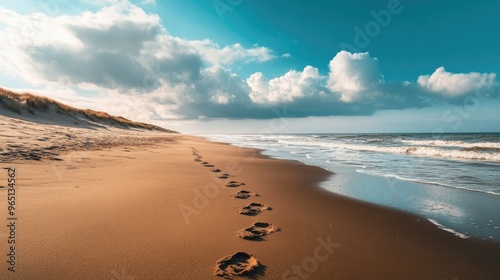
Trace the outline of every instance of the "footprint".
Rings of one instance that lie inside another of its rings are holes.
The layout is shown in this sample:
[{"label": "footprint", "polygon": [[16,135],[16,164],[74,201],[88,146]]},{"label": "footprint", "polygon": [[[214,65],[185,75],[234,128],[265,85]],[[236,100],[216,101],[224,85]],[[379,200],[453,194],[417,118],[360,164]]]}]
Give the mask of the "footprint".
[{"label": "footprint", "polygon": [[234,181],[230,181],[224,185],[227,187],[238,187],[242,185],[246,185],[245,184],[240,182]]},{"label": "footprint", "polygon": [[215,173],[220,172],[221,172],[221,170],[217,168],[213,168],[212,170],[211,168],[211,172],[217,172]]},{"label": "footprint", "polygon": [[206,167],[213,167],[215,166],[207,162],[202,162],[202,166],[203,165]]},{"label": "footprint", "polygon": [[223,174],[222,174],[218,176],[217,177],[221,179],[228,179],[230,176],[230,174],[225,174],[227,173]]},{"label": "footprint", "polygon": [[253,202],[248,205],[243,207],[237,211],[239,213],[245,215],[254,216],[260,214],[260,212],[267,210],[272,210],[272,208],[263,204]]},{"label": "footprint", "polygon": [[242,199],[246,199],[250,197],[251,196],[259,196],[259,194],[250,192],[251,191],[244,190],[240,190],[239,192],[233,195],[231,195],[235,198]]},{"label": "footprint", "polygon": [[264,240],[264,236],[268,235],[274,232],[280,231],[280,229],[276,226],[267,222],[255,222],[252,226],[238,231],[237,234],[240,238],[247,240],[260,241]]},{"label": "footprint", "polygon": [[259,262],[254,256],[244,252],[238,252],[232,255],[227,256],[217,261],[215,270],[214,274],[217,276],[222,277],[226,279],[232,279],[237,276],[249,276],[252,274],[261,274],[256,270],[261,270],[262,266]]},{"label": "footprint", "polygon": [[195,162],[201,162],[202,160],[198,158],[194,159]]}]

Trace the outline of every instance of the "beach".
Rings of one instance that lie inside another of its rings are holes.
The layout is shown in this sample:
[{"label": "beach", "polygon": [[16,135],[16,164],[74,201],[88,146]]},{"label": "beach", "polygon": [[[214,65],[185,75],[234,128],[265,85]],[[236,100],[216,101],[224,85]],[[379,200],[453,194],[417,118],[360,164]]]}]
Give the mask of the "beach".
[{"label": "beach", "polygon": [[56,1],[4,1],[0,5],[0,222],[0,280],[171,280],[222,279],[333,280],[500,280],[500,41],[498,34],[500,1],[265,1],[221,0],[205,1],[109,0]]},{"label": "beach", "polygon": [[[16,273],[8,270],[5,226],[0,233],[2,240],[1,254],[5,259],[0,270],[1,279],[221,279],[216,273],[231,278],[224,261],[218,263],[222,269],[218,271],[216,265],[219,260],[233,255],[251,270],[246,277],[268,279],[499,279],[500,244],[495,242],[460,238],[437,228],[434,224],[417,216],[340,196],[319,188],[318,184],[335,175],[323,169],[298,162],[274,159],[264,156],[256,149],[241,148],[188,135],[131,131],[126,141],[108,142],[106,146],[90,146],[75,151],[67,150],[57,155],[60,160],[48,159],[37,160],[13,158],[2,162],[2,168],[16,168]],[[7,192],[0,188],[0,220],[7,222]],[[248,191],[243,199],[234,197],[241,190]],[[252,225],[259,228],[257,236],[250,234]],[[4,186],[6,171],[0,177]],[[149,137],[159,137],[152,141],[145,141]]]}]

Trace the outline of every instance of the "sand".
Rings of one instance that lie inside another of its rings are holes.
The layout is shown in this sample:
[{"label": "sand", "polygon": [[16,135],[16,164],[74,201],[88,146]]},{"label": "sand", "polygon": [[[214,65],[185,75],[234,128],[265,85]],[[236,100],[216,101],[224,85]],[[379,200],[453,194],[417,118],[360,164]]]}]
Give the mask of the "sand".
[{"label": "sand", "polygon": [[[464,240],[439,229],[422,218],[332,194],[317,187],[318,183],[333,175],[322,169],[290,161],[277,160],[261,156],[257,150],[210,142],[198,137],[151,132],[100,130],[86,131],[81,128],[68,128],[17,123],[2,117],[0,131],[2,160],[0,167],[15,167],[17,172],[16,273],[7,271],[7,227],[0,227],[0,279],[216,279],[231,278],[231,273],[263,279],[500,279],[500,244],[470,239]],[[7,224],[7,189],[0,189],[0,222]],[[51,145],[53,154],[41,154],[40,158],[18,156],[18,151],[44,150]],[[258,238],[241,238],[244,230],[263,234]],[[238,213],[246,206],[259,209],[248,216]],[[0,168],[0,185],[5,185],[6,173]],[[234,196],[244,189],[250,194],[243,199]]]}]

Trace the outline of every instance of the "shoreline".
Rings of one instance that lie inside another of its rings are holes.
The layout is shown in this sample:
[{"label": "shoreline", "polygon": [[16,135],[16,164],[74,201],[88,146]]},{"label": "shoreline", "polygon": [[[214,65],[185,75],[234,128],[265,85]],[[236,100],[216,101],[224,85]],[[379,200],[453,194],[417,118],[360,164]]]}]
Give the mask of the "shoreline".
[{"label": "shoreline", "polygon": [[[8,279],[63,279],[70,277],[77,279],[101,279],[126,274],[141,279],[221,279],[213,276],[217,260],[240,251],[251,254],[263,265],[257,276],[267,279],[356,279],[498,279],[500,270],[496,264],[500,256],[500,243],[471,239],[464,240],[440,229],[427,220],[419,220],[418,216],[334,194],[318,186],[332,174],[321,168],[287,160],[269,158],[255,149],[241,148],[225,143],[211,142],[201,137],[178,135],[175,142],[129,148],[117,147],[98,151],[81,151],[64,155],[57,168],[64,171],[59,181],[49,161],[32,164],[26,161],[13,164],[19,167],[19,217],[19,269],[14,276],[7,274]],[[262,241],[250,241],[239,238],[236,232],[260,221],[270,222],[281,229],[264,237]],[[258,202],[273,208],[254,216],[245,216],[236,212],[251,202]],[[227,179],[216,178],[217,173],[195,161],[191,146],[206,161],[232,176]],[[245,199],[231,197],[241,188],[260,195]],[[243,186],[232,188],[223,186],[229,180],[244,182]],[[0,276],[6,273],[5,267],[0,267]],[[67,160],[77,155],[78,160]]]},{"label": "shoreline", "polygon": [[[429,183],[424,179],[407,179],[394,175],[398,171],[379,171],[368,164],[367,166],[358,158],[343,157],[342,153],[334,154],[340,161],[330,160],[328,155],[322,155],[318,152],[307,149],[308,145],[304,146],[304,151],[292,143],[292,147],[278,147],[272,142],[282,139],[270,137],[270,143],[249,137],[249,143],[241,141],[247,137],[228,137],[219,135],[219,137],[207,136],[209,140],[224,141],[233,145],[261,149],[264,155],[277,159],[296,160],[305,164],[319,167],[336,173],[337,175],[320,184],[320,187],[337,194],[370,203],[413,214],[425,219],[437,221],[446,230],[452,230],[462,237],[495,241],[500,242],[500,226],[498,218],[500,213],[496,207],[499,201],[497,196],[486,191],[480,191],[479,186],[475,189],[468,189],[435,183]],[[370,161],[370,156],[366,155],[367,160]]]}]

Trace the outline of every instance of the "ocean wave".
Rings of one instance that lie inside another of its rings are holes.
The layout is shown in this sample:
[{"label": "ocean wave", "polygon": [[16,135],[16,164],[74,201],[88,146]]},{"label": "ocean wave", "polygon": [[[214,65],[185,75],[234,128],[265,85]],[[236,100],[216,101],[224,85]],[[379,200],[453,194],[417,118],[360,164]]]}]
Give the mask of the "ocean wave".
[{"label": "ocean wave", "polygon": [[466,239],[471,238],[465,234],[459,232],[450,228],[444,226],[436,221],[436,220],[428,218],[428,220],[439,228],[443,230],[451,233],[463,239]]},{"label": "ocean wave", "polygon": [[294,141],[280,140],[277,142],[284,144],[302,146],[313,146],[335,148],[341,148],[350,150],[365,151],[388,153],[403,154],[413,155],[417,156],[436,157],[465,160],[478,160],[500,162],[500,153],[494,153],[482,152],[479,150],[467,150],[445,149],[441,149],[437,147],[411,146],[381,146],[357,144],[351,144],[336,142],[316,142]]},{"label": "ocean wave", "polygon": [[[477,150],[445,150],[436,148],[426,147],[417,147],[411,146],[409,147],[395,147],[395,152],[421,156],[442,157],[454,159],[475,160],[484,160],[491,161],[500,162],[500,153],[484,153]],[[382,150],[387,147],[376,147],[379,148],[383,148]]]},{"label": "ocean wave", "polygon": [[471,143],[473,142],[456,141],[434,140],[401,140],[401,143],[418,146],[427,146],[450,147],[455,147],[469,149],[489,149],[500,150],[500,142],[477,142]]},{"label": "ocean wave", "polygon": [[500,153],[487,153],[481,152],[477,150],[447,150],[439,149],[428,147],[402,147],[397,149],[399,153],[403,153],[421,156],[442,157],[453,159],[472,160],[484,160],[489,161],[500,162]]},{"label": "ocean wave", "polygon": [[476,146],[475,146],[468,148],[464,148],[465,151],[471,151],[488,152],[500,152],[500,148],[491,148]]},{"label": "ocean wave", "polygon": [[383,143],[387,141],[387,139],[370,139],[365,143],[370,144]]}]

